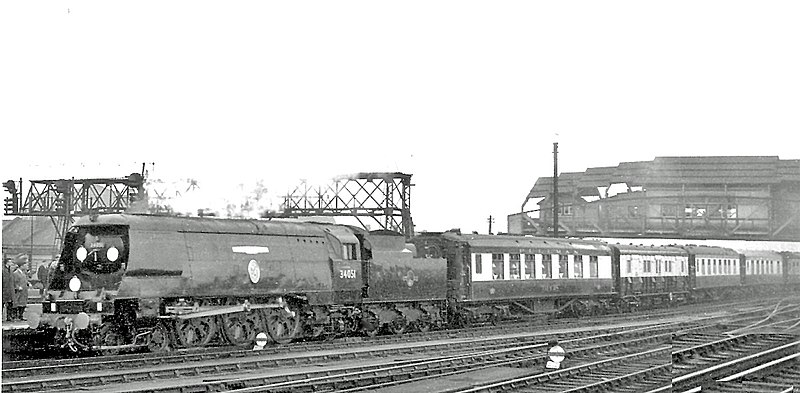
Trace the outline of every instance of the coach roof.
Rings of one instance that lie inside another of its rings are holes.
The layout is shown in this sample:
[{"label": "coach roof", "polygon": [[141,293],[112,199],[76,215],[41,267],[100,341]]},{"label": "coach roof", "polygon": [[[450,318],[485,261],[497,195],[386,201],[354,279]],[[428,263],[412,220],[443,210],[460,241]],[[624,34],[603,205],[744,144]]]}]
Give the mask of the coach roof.
[{"label": "coach roof", "polygon": [[738,257],[739,253],[733,249],[715,246],[693,245],[686,245],[682,247],[691,253],[700,256],[728,257]]},{"label": "coach roof", "polygon": [[614,244],[610,246],[617,249],[624,255],[632,254],[645,255],[675,255],[686,256],[688,255],[687,251],[682,248],[673,246],[656,246],[652,245],[648,246],[642,245],[634,245],[630,244],[628,245]]},{"label": "coach roof", "polygon": [[503,235],[459,234],[451,232],[447,232],[442,235],[449,240],[468,243],[470,247],[478,249],[508,249],[512,250],[517,249],[526,249],[549,250],[549,252],[577,253],[588,254],[594,253],[601,254],[610,254],[610,249],[606,244],[601,242],[577,239],[522,236]]}]

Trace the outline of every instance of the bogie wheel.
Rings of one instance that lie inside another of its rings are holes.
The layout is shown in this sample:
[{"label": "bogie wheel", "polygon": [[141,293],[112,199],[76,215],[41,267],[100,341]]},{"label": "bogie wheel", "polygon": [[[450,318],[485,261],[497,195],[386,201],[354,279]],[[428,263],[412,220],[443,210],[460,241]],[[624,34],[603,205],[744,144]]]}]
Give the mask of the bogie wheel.
[{"label": "bogie wheel", "polygon": [[178,326],[177,332],[181,342],[181,344],[187,347],[198,347],[207,345],[213,338],[217,330],[217,324],[213,317],[201,317],[184,320],[177,322]]},{"label": "bogie wheel", "polygon": [[225,337],[230,344],[237,346],[245,346],[252,345],[255,339],[256,331],[254,327],[245,314],[240,312],[240,313],[225,314],[221,316],[223,332],[225,333]]},{"label": "bogie wheel", "polygon": [[99,353],[102,355],[115,355],[119,354],[120,350],[116,348],[105,348],[108,347],[113,347],[122,345],[123,341],[123,337],[118,333],[114,325],[110,323],[104,323],[95,336],[95,344],[98,348]]},{"label": "bogie wheel", "polygon": [[378,334],[380,326],[380,321],[378,317],[373,312],[369,311],[362,312],[360,329],[367,337],[374,337]]},{"label": "bogie wheel", "polygon": [[395,318],[391,322],[386,325],[390,333],[397,335],[403,334],[405,331],[408,325],[406,318],[402,314],[398,312]]},{"label": "bogie wheel", "polygon": [[166,352],[170,350],[171,343],[170,332],[167,326],[163,323],[159,322],[152,330],[148,341],[147,346],[150,351],[155,353],[162,352]]},{"label": "bogie wheel", "polygon": [[300,329],[300,315],[295,311],[288,308],[271,309],[268,311],[266,323],[269,336],[278,344],[286,344],[292,341]]}]

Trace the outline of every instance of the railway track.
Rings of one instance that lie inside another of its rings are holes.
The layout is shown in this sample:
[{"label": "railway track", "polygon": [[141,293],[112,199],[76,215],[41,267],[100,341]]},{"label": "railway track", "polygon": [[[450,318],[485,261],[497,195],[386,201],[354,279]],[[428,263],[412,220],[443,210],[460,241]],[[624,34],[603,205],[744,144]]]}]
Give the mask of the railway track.
[{"label": "railway track", "polygon": [[[292,352],[305,352],[334,351],[341,348],[362,348],[383,345],[478,337],[529,332],[533,329],[552,330],[576,327],[576,321],[558,321],[546,324],[514,323],[500,325],[406,334],[394,336],[355,337],[319,342],[303,342],[280,346],[268,346],[257,352],[247,349],[240,349],[225,347],[186,349],[165,354],[161,353],[145,353],[50,360],[43,366],[41,360],[8,362],[3,364],[3,378],[17,378],[39,375],[44,372],[55,373],[71,373],[134,368],[172,364],[176,365],[197,362],[284,354]],[[590,321],[589,323],[583,322],[579,326],[591,329],[602,321]]]},{"label": "railway track", "polygon": [[[613,321],[617,323],[627,320],[635,321],[640,320],[644,312],[603,316],[590,319],[524,320],[510,321],[494,326],[489,324],[468,328],[453,329],[437,331],[409,333],[397,336],[357,337],[342,338],[326,342],[298,342],[287,346],[275,345],[267,346],[263,352],[277,354],[287,352],[328,350],[343,345],[350,347],[360,347],[394,343],[438,340],[451,338],[484,336],[488,334],[506,334],[529,331],[533,329],[550,330],[577,326],[590,327]],[[231,347],[212,347],[183,349],[169,353],[137,353],[74,358],[49,359],[45,368],[40,360],[27,360],[3,362],[3,376],[9,378],[36,375],[42,371],[66,373],[90,370],[106,370],[122,368],[126,366],[152,366],[171,363],[175,364],[235,357],[247,357],[250,351]],[[657,311],[645,315],[650,319],[667,318],[687,313],[686,309],[674,309]],[[753,305],[765,304],[763,300],[752,302]],[[755,308],[751,311],[755,313],[761,312],[761,308]]]},{"label": "railway track", "polygon": [[[341,366],[318,371],[289,374],[270,374],[259,376],[248,376],[217,381],[178,385],[159,389],[149,389],[148,392],[226,391],[237,392],[309,392],[332,391],[342,392],[389,387],[462,373],[497,367],[514,367],[520,369],[543,367],[549,345],[542,342],[531,342],[506,346],[492,345],[477,347],[473,345],[465,352],[435,357],[425,357],[402,361],[387,361],[361,366]],[[579,338],[563,341],[575,356],[593,356],[610,351],[623,352],[630,350],[631,346],[662,346],[669,342],[674,326],[634,329]]]},{"label": "railway track", "polygon": [[[292,347],[290,351],[273,352],[269,351],[243,351],[220,353],[212,360],[189,361],[180,355],[175,359],[166,358],[154,365],[133,358],[126,362],[72,364],[52,369],[50,375],[41,377],[45,367],[34,369],[3,370],[3,391],[25,392],[45,390],[82,388],[110,383],[123,383],[160,380],[184,377],[200,377],[206,375],[219,375],[267,368],[272,369],[289,366],[312,365],[335,361],[339,362],[401,356],[439,355],[479,348],[501,348],[552,339],[552,336],[532,333],[513,333],[502,336],[464,338],[406,343],[389,343],[381,345],[372,344],[368,346],[344,346],[340,343],[321,344],[325,349],[318,348],[308,351],[299,351]],[[560,332],[561,337],[584,337],[591,332],[586,329],[575,329],[567,332]],[[595,334],[605,334],[631,328],[617,327],[605,329],[594,330]]]},{"label": "railway track", "polygon": [[[611,356],[604,359],[596,359],[592,357],[572,359],[577,365],[563,370],[544,372],[463,389],[442,390],[449,393],[495,392],[499,391],[576,393],[581,392],[646,392],[653,393],[715,391],[724,392],[755,392],[794,391],[791,387],[800,385],[800,352],[800,342],[793,336],[742,335],[737,337],[716,340],[675,350],[672,347],[680,342],[653,349],[641,346],[631,353]],[[697,340],[708,340],[708,336],[700,335]],[[755,378],[766,378],[766,381],[751,381]],[[748,377],[746,382],[736,381]],[[696,371],[686,372],[688,368]],[[692,361],[687,360],[689,354]]]},{"label": "railway track", "polygon": [[[800,341],[796,336],[747,334],[738,336],[725,338],[702,344],[678,349],[673,352],[673,392],[699,391],[698,386],[704,389],[714,387],[720,382],[730,382],[738,379],[743,376],[761,369],[767,364],[780,359],[793,360],[800,351]],[[800,379],[793,382],[800,384]]]},{"label": "railway track", "polygon": [[703,391],[725,393],[746,391],[755,392],[790,392],[800,390],[800,350],[797,353],[760,365],[730,376],[718,380],[716,385],[704,389]]},{"label": "railway track", "polygon": [[[40,363],[33,367],[27,367],[29,362],[14,362],[10,368],[4,363],[2,392],[15,392],[90,389],[97,390],[101,385],[114,384],[115,391],[134,383],[153,387],[133,391],[223,391],[242,388],[257,389],[264,386],[306,390],[325,388],[325,379],[310,385],[288,380],[329,377],[320,374],[351,374],[366,375],[364,385],[402,383],[425,374],[427,378],[459,373],[481,364],[479,358],[496,362],[484,367],[509,367],[502,364],[535,364],[548,340],[556,337],[562,341],[585,340],[587,330],[600,321],[594,320],[571,333],[543,334],[523,333],[533,326],[526,324],[443,331],[432,333],[320,342],[270,347],[262,351],[216,349],[164,355],[142,354],[57,361],[43,368]],[[711,327],[720,321],[735,319],[741,322],[745,316],[754,321],[762,320],[766,308],[751,308],[736,315],[713,315],[693,324],[677,323],[662,327],[662,336],[678,330],[709,331],[718,335]],[[178,378],[187,378],[201,383],[182,383],[180,390],[158,388],[166,380],[173,386]],[[285,368],[301,369],[312,364],[314,373],[297,372],[295,376],[288,378]],[[387,368],[400,379],[389,381],[376,376],[382,368]],[[596,329],[594,335],[619,335],[621,328]],[[419,357],[439,363],[433,367],[417,365]],[[329,366],[331,362],[353,365],[349,370]],[[501,328],[507,338],[483,337],[492,331],[496,336]],[[561,321],[550,325],[549,330],[568,323],[575,325],[577,321]],[[272,370],[272,374],[253,377],[254,370]],[[655,329],[656,320],[642,324],[641,329]],[[579,359],[579,352],[570,349],[571,359]],[[507,355],[525,350],[532,351],[525,355]],[[647,365],[637,365],[635,370],[648,370]],[[769,307],[773,315],[783,312]],[[495,355],[489,351],[511,351]],[[498,360],[500,356],[512,357]],[[362,389],[361,385],[350,388]]]}]

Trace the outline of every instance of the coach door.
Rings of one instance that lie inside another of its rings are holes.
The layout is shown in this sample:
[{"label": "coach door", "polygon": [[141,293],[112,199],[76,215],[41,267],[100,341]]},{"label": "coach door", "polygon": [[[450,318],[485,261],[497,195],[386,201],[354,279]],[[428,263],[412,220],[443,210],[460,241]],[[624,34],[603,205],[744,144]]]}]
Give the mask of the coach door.
[{"label": "coach door", "polygon": [[743,254],[739,254],[740,276],[740,284],[745,284],[746,282],[746,256]]}]

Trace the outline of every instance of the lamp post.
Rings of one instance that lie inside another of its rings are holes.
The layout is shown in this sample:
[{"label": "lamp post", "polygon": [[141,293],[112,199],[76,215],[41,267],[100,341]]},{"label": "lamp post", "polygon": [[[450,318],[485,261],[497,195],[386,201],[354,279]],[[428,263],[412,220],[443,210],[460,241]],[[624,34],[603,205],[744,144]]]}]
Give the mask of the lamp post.
[{"label": "lamp post", "polygon": [[553,237],[558,237],[558,160],[557,156],[558,154],[558,143],[557,141],[553,143],[553,155],[554,159],[553,172],[554,173],[553,178]]}]

